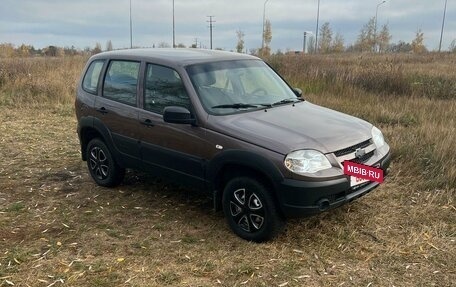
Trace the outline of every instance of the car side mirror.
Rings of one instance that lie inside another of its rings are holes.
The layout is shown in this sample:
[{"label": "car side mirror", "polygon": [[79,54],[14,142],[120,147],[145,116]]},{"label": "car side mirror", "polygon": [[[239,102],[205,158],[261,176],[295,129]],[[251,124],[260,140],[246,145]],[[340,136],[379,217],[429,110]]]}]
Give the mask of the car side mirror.
[{"label": "car side mirror", "polygon": [[194,124],[197,122],[196,121],[192,116],[189,110],[186,108],[178,106],[170,106],[164,108],[163,118],[164,122],[170,123],[181,124]]},{"label": "car side mirror", "polygon": [[303,93],[301,89],[297,88],[293,88],[293,92],[296,93],[294,94],[300,98],[302,97],[302,93]]}]

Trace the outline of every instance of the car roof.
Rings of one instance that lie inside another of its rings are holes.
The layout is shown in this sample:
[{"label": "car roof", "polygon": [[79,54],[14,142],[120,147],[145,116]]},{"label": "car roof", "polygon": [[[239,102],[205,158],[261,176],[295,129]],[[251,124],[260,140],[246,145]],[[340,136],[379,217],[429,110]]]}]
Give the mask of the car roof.
[{"label": "car roof", "polygon": [[224,51],[215,50],[199,49],[187,48],[189,49],[179,48],[174,49],[170,48],[142,48],[140,49],[132,49],[116,50],[97,54],[92,57],[93,60],[98,59],[118,59],[120,58],[128,60],[141,60],[165,63],[176,66],[184,66],[201,63],[229,60],[258,60],[259,58],[250,55]]}]

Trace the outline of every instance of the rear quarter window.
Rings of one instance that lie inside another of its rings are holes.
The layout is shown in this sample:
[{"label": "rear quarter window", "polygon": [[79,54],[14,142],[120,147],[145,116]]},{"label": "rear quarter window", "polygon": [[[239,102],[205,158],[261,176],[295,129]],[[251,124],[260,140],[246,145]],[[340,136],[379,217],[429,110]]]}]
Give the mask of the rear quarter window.
[{"label": "rear quarter window", "polygon": [[93,94],[97,94],[98,85],[100,74],[102,70],[104,62],[103,60],[97,60],[92,62],[85,73],[82,86],[85,91]]}]

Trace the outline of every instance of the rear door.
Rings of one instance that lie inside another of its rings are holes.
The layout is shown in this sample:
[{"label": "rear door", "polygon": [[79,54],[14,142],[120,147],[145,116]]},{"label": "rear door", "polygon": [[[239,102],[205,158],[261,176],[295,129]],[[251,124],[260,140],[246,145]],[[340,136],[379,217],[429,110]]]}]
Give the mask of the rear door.
[{"label": "rear door", "polygon": [[139,77],[141,64],[139,61],[111,60],[108,64],[104,77],[103,82],[101,97],[96,97],[95,106],[97,117],[109,131],[115,148],[114,152],[121,156],[123,160],[128,166],[135,165],[140,162],[140,158],[138,138],[138,130],[139,126],[138,117],[138,109]]}]

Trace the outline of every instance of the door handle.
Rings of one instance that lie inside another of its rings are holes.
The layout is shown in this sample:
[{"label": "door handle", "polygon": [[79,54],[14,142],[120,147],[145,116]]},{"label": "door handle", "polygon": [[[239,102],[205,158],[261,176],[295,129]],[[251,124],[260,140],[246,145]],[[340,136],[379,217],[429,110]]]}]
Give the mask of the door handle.
[{"label": "door handle", "polygon": [[143,124],[143,125],[151,127],[154,126],[154,125],[150,119],[146,119],[142,121],[141,120],[141,124]]},{"label": "door handle", "polygon": [[105,107],[100,107],[102,108],[98,108],[97,111],[103,114],[109,113],[108,112]]}]

